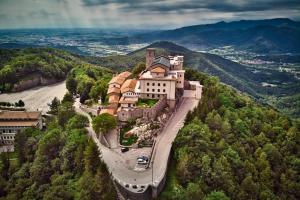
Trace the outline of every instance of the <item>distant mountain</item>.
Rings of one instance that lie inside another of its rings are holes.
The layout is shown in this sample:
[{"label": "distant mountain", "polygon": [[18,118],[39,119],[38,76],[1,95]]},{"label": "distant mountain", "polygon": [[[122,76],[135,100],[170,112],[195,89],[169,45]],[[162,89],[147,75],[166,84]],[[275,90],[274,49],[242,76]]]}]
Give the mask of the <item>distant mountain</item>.
[{"label": "distant mountain", "polygon": [[238,49],[251,51],[259,53],[300,53],[300,23],[286,18],[277,18],[279,19],[257,20],[245,20],[230,22],[220,22],[213,24],[189,26],[171,30],[152,32],[143,34],[139,34],[128,38],[123,39],[131,43],[148,42],[160,41],[161,40],[175,42],[186,47],[199,49],[210,48],[214,48],[224,46],[231,45]]},{"label": "distant mountain", "polygon": [[[206,53],[196,52],[170,42],[157,42],[127,55],[119,55],[104,57],[84,57],[88,62],[120,71],[131,68],[139,62],[145,62],[145,56],[146,48],[156,48],[156,55],[173,55],[177,54],[184,55],[184,63],[185,67],[196,69],[218,77],[224,83],[230,85],[239,90],[245,92],[258,99],[265,101],[267,96],[271,95],[276,97],[294,95],[300,93],[300,84],[298,80],[290,74],[273,70],[265,69],[259,73],[254,72],[253,69],[235,62],[225,59],[217,55]],[[271,82],[278,83],[278,87],[265,87],[261,84],[264,82],[270,83]],[[300,111],[294,112],[296,115],[300,114]],[[288,83],[289,84],[279,84],[282,83]]]}]

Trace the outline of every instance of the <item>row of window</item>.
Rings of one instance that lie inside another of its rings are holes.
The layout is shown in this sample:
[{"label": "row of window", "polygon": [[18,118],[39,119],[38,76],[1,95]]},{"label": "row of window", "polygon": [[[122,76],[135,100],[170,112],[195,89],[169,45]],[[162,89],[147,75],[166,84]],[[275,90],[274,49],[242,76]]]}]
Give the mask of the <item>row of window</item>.
[{"label": "row of window", "polygon": [[0,141],[5,145],[13,145],[15,143],[12,141],[7,140],[9,141]]},{"label": "row of window", "polygon": [[[161,90],[159,89],[157,89],[157,92],[161,92]],[[147,92],[151,91],[149,90],[151,89],[147,88]],[[165,94],[166,90],[165,89],[162,90]],[[155,92],[155,89],[152,89],[152,92]]]},{"label": "row of window", "polygon": [[14,139],[14,136],[3,136],[0,138],[5,139],[12,139],[10,140]]},{"label": "row of window", "polygon": [[[147,82],[147,86],[149,86],[151,84]],[[159,86],[161,86],[161,84],[159,83],[156,84]],[[166,83],[163,83],[164,88],[166,85]],[[152,86],[155,86],[155,83],[152,83]]]},{"label": "row of window", "polygon": [[[155,94],[149,95],[151,94],[147,94],[147,97],[151,97],[150,96],[153,98],[155,98]],[[161,97],[160,96],[160,94],[156,94],[157,98]]]}]

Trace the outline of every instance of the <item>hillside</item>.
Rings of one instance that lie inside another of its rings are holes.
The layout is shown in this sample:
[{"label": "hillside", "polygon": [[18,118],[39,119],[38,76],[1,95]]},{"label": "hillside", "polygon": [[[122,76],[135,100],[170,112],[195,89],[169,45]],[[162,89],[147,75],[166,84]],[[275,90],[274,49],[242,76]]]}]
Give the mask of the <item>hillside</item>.
[{"label": "hillside", "polygon": [[[85,62],[72,54],[66,51],[48,48],[27,48],[25,49],[0,49],[0,91],[2,92],[20,91],[41,85],[52,84],[66,79],[69,72],[75,67],[78,72],[78,68],[80,68],[81,73],[90,74],[90,76],[102,75],[102,72],[111,72],[109,70],[94,66]],[[87,81],[87,79],[83,74],[78,78],[83,81]],[[90,70],[90,73],[86,72]]]},{"label": "hillside", "polygon": [[[228,60],[216,55],[205,53],[195,52],[183,47],[170,42],[156,42],[147,47],[123,56],[112,56],[96,58],[94,57],[89,57],[83,58],[90,62],[105,67],[111,68],[115,70],[122,70],[133,67],[135,65],[139,62],[145,62],[145,49],[149,47],[156,48],[157,50],[157,55],[164,54],[166,55],[171,54],[180,54],[185,56],[185,66],[191,68],[216,76],[223,82],[234,87],[241,91],[246,92],[264,103],[268,103],[267,99],[270,96],[276,96],[278,101],[272,104],[287,114],[299,117],[300,111],[298,107],[289,106],[290,102],[282,100],[282,98],[300,93],[300,83],[295,77],[287,73],[269,69],[265,69],[260,73],[254,73],[253,70],[243,65]],[[284,84],[278,84],[278,87],[266,87],[262,86],[262,82],[286,83]],[[281,109],[286,106],[289,109]]]},{"label": "hillside", "polygon": [[68,72],[75,66],[79,65],[80,61],[69,53],[61,50],[45,48],[29,48],[21,50],[15,49],[10,50],[6,49],[0,49],[0,92],[18,91],[30,88],[39,85],[45,85],[50,83],[54,83],[59,81],[64,80]]},{"label": "hillside", "polygon": [[187,70],[186,77],[190,80],[198,80],[205,85],[201,101],[196,109],[188,114],[184,126],[177,135],[173,147],[174,154],[168,174],[166,186],[159,199],[164,200],[196,200],[200,199],[209,200],[215,199],[236,200],[258,199],[262,200],[273,199],[286,199],[295,200],[300,198],[299,170],[300,142],[300,122],[291,120],[287,117],[268,107],[258,104],[248,97],[218,82],[216,78],[208,76],[195,70]]},{"label": "hillside", "polygon": [[279,18],[280,19],[260,20],[245,20],[230,22],[221,22],[213,24],[189,26],[171,30],[151,32],[137,35],[125,39],[132,43],[147,42],[151,42],[163,40],[175,42],[186,47],[200,49],[221,47],[231,45],[240,50],[246,50],[259,53],[300,53],[300,37],[299,39],[300,32],[300,23],[289,19]]},{"label": "hillside", "polygon": [[15,153],[0,153],[0,200],[7,200],[30,199],[66,200],[99,199],[108,200],[112,200],[116,199],[116,194],[112,180],[105,164],[100,160],[97,146],[88,136],[85,126],[88,122],[87,118],[81,115],[76,114],[72,107],[73,103],[72,96],[66,95],[61,103],[56,101],[51,104],[51,113],[54,115],[46,120],[47,126],[46,130],[41,131],[33,128],[29,128],[17,134],[15,144]]}]

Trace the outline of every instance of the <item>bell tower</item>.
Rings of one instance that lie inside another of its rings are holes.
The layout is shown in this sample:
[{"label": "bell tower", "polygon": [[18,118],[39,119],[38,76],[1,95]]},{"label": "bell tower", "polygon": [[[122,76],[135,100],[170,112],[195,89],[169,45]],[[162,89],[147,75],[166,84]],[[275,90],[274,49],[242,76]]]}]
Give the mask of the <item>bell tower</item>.
[{"label": "bell tower", "polygon": [[147,48],[146,51],[146,70],[149,66],[150,67],[154,60],[155,56],[155,49],[153,48]]}]

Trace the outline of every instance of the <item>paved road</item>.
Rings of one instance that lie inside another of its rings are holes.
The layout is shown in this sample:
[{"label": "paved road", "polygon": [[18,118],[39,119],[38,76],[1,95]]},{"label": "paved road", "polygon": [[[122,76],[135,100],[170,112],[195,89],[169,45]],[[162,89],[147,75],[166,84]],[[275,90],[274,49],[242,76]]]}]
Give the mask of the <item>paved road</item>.
[{"label": "paved road", "polygon": [[[126,167],[127,166],[121,154],[114,151],[106,147],[100,143],[91,127],[88,127],[87,129],[99,148],[102,153],[102,158],[107,165],[114,178],[118,181],[124,186],[127,184],[130,186],[126,189],[136,192],[141,189],[140,186],[145,186],[145,188],[152,184],[156,186],[161,181],[165,174],[167,169],[168,159],[170,152],[172,144],[178,132],[183,125],[185,117],[188,111],[196,107],[199,101],[192,97],[190,98],[183,98],[181,104],[176,111],[169,120],[161,134],[157,137],[157,141],[154,149],[153,172],[151,167],[143,172],[135,171]],[[76,111],[91,118],[79,108],[79,104],[78,99],[75,104]],[[133,189],[131,185],[138,185],[137,189]]]},{"label": "paved road", "polygon": [[49,103],[56,97],[61,100],[67,91],[65,84],[65,81],[59,83],[46,86],[43,86],[37,87],[20,92],[4,94],[0,94],[0,101],[5,101],[13,103],[20,100],[20,99],[24,101],[25,103],[25,107],[27,110],[31,110],[33,111],[38,109],[39,110],[45,112],[43,113],[48,112],[49,108],[47,104]]}]

